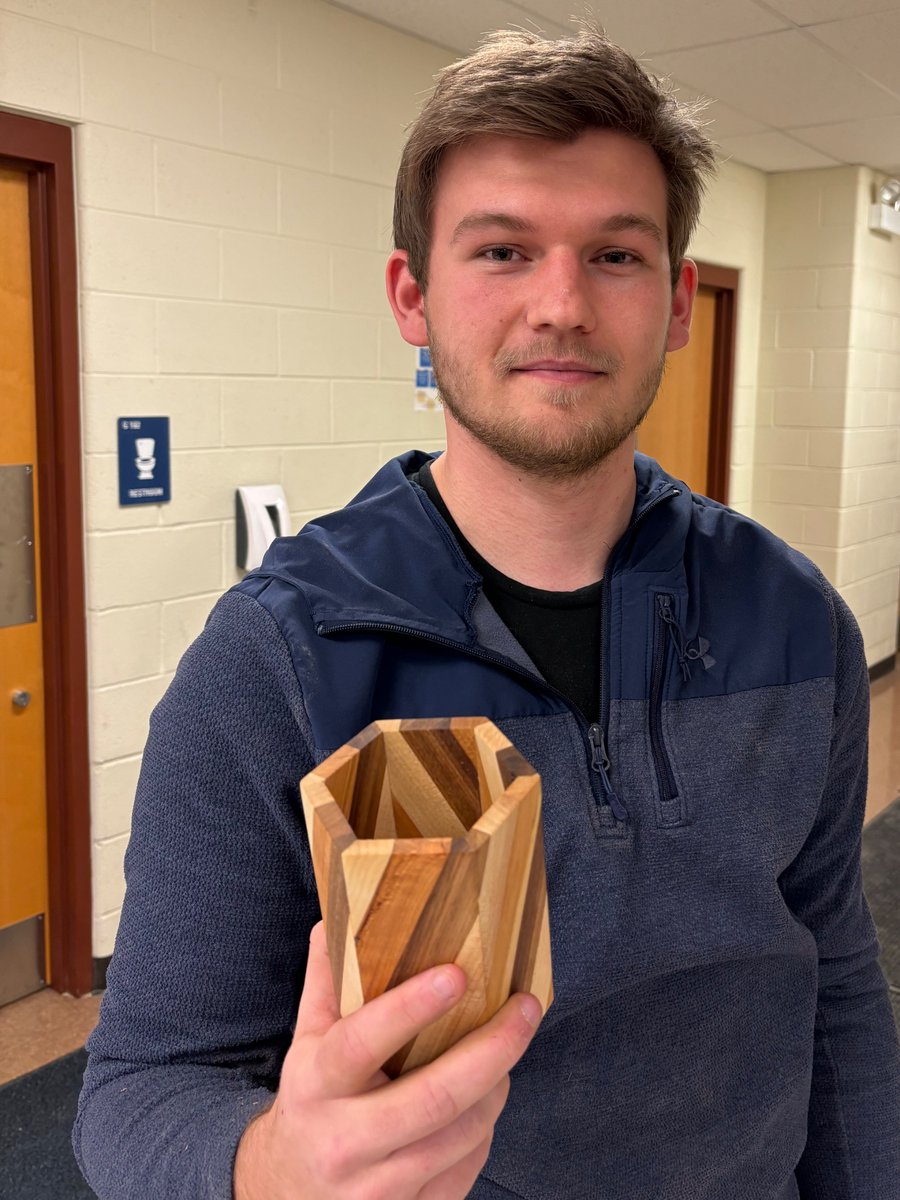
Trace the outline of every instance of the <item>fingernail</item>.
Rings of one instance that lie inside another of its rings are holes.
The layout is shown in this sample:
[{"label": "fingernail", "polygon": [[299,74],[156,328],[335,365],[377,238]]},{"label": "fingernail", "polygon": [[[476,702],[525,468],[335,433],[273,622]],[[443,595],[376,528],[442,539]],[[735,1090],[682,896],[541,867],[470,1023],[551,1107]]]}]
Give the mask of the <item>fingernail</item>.
[{"label": "fingernail", "polygon": [[442,999],[449,999],[458,996],[459,992],[458,982],[456,976],[451,972],[447,970],[441,970],[432,977],[432,986],[436,994]]},{"label": "fingernail", "polygon": [[533,1028],[537,1028],[541,1020],[543,1015],[541,1007],[538,1001],[530,995],[526,995],[520,1001],[520,1010],[524,1018]]}]

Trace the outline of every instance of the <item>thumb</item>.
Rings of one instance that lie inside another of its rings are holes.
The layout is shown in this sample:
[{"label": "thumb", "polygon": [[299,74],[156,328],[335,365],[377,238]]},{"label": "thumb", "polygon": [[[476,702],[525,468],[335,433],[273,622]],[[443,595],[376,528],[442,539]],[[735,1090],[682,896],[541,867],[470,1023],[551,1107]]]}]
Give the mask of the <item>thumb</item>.
[{"label": "thumb", "polygon": [[320,920],[311,931],[305,979],[299,1005],[295,1037],[312,1034],[323,1035],[341,1018],[339,1004],[335,991],[324,931],[324,923]]}]

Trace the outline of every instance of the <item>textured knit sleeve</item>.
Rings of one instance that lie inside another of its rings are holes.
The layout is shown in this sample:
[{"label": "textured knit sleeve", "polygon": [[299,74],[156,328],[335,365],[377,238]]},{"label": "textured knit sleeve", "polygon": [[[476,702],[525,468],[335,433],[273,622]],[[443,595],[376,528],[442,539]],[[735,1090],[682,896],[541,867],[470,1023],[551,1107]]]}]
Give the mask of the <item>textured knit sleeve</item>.
[{"label": "textured knit sleeve", "polygon": [[789,907],[816,938],[819,958],[819,982],[807,1147],[796,1171],[801,1200],[900,1200],[900,1050],[885,981],[877,960],[879,949],[872,920],[863,894],[860,863],[861,833],[866,801],[869,686],[861,636],[853,616],[841,598],[828,587],[834,615],[835,663],[835,702],[828,774],[816,821],[802,851],[781,878],[782,889]]},{"label": "textured knit sleeve", "polygon": [[238,1141],[250,1118],[270,1103],[290,1037],[305,968],[309,932],[318,915],[297,784],[312,764],[301,691],[283,638],[268,613],[249,597],[231,592],[218,603],[202,635],[187,652],[166,695],[152,714],[125,863],[127,890],[98,1027],[88,1043],[89,1059],[74,1135],[76,1154],[85,1176],[101,1200],[231,1200],[233,1160]]}]

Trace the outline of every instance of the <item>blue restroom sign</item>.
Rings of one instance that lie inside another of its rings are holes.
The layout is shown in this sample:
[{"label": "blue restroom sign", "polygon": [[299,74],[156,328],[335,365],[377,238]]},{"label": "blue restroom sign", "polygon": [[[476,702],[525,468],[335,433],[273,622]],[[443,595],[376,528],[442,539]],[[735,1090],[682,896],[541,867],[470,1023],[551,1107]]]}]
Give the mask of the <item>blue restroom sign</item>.
[{"label": "blue restroom sign", "polygon": [[118,438],[119,504],[125,505],[167,502],[171,500],[169,417],[123,417],[117,419]]}]

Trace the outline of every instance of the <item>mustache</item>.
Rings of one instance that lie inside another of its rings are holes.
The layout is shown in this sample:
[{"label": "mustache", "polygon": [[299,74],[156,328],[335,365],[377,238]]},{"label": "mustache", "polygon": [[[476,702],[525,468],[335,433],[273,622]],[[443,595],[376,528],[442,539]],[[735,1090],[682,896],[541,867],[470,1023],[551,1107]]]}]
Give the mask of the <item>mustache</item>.
[{"label": "mustache", "polygon": [[493,364],[497,375],[502,378],[514,371],[534,362],[544,360],[561,360],[576,363],[587,370],[604,373],[610,376],[616,375],[621,370],[622,362],[617,356],[598,350],[592,350],[578,343],[567,344],[554,339],[537,340],[524,348],[500,350],[495,357]]}]

